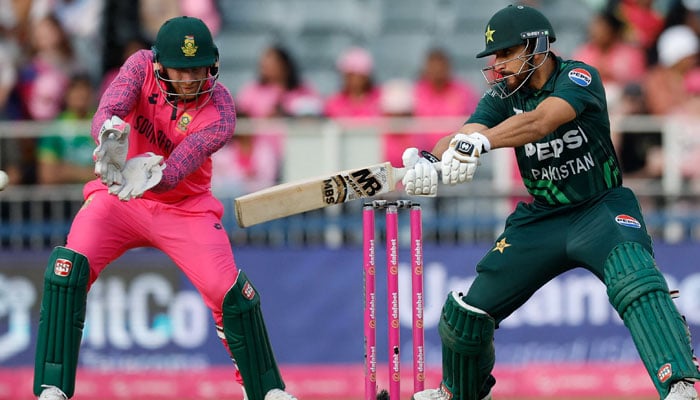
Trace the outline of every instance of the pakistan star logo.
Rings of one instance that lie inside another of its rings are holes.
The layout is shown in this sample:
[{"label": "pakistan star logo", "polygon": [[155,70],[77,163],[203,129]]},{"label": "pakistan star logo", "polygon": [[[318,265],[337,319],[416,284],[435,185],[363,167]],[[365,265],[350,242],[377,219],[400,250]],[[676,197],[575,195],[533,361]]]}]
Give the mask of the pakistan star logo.
[{"label": "pakistan star logo", "polygon": [[190,57],[195,56],[198,48],[195,43],[194,38],[194,36],[190,35],[188,35],[184,37],[184,43],[182,47],[181,48],[182,51],[185,56]]},{"label": "pakistan star logo", "polygon": [[503,253],[505,248],[509,247],[512,245],[507,243],[506,242],[506,238],[501,239],[503,240],[498,241],[492,251],[499,251],[502,255]]},{"label": "pakistan star logo", "polygon": [[486,43],[492,42],[494,41],[493,36],[493,35],[495,32],[495,30],[492,30],[488,24],[487,29],[485,32]]}]

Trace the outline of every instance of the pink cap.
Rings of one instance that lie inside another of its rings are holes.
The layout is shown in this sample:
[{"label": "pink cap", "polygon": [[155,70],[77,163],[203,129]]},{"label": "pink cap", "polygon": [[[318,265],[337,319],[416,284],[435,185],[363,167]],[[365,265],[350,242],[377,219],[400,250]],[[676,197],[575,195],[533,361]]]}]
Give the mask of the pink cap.
[{"label": "pink cap", "polygon": [[352,47],[344,52],[339,58],[337,62],[337,67],[341,72],[348,73],[354,73],[368,75],[372,72],[373,66],[373,60],[371,54],[365,49],[358,47]]}]

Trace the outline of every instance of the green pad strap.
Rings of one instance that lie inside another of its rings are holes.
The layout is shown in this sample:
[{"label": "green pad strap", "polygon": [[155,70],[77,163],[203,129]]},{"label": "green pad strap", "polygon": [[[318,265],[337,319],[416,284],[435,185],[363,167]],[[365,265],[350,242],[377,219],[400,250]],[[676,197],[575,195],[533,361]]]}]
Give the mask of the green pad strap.
[{"label": "green pad strap", "polygon": [[51,254],[44,278],[44,292],[42,298],[35,359],[35,368],[33,389],[35,395],[40,395],[43,385],[50,385],[58,387],[70,398],[74,392],[79,350],[85,318],[88,286],[90,271],[87,257],[64,247],[56,247]]},{"label": "green pad strap", "polygon": [[664,399],[669,391],[671,384],[681,379],[700,379],[700,374],[693,360],[693,353],[685,322],[672,301],[666,281],[656,265],[651,254],[639,243],[627,242],[619,245],[612,250],[604,265],[604,279],[610,301],[628,328],[649,374],[660,396]]},{"label": "green pad strap", "polygon": [[495,322],[493,318],[484,312],[463,302],[455,292],[451,292],[443,308],[438,328],[442,343],[443,375],[442,387],[456,399],[477,399],[480,394],[484,385],[489,378],[495,362],[495,353],[493,340],[495,328]]},{"label": "green pad strap", "polygon": [[239,271],[236,282],[224,297],[223,306],[223,329],[225,338],[243,379],[245,389],[249,400],[263,400],[266,393],[273,388],[284,389],[285,387],[274,356],[262,315],[260,304],[260,296],[243,271]]}]

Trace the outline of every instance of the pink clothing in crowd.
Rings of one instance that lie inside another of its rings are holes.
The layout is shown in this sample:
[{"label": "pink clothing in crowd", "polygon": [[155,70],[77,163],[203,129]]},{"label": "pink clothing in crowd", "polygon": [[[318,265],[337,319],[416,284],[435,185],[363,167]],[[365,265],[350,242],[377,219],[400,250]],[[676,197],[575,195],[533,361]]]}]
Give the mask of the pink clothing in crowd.
[{"label": "pink clothing in crowd", "polygon": [[380,102],[381,92],[377,87],[366,93],[362,98],[353,98],[346,93],[341,92],[331,95],[326,101],[324,109],[324,115],[331,117],[376,117],[382,115],[382,111]]},{"label": "pink clothing in crowd", "polygon": [[252,82],[243,86],[237,97],[237,101],[238,111],[246,116],[256,118],[283,116],[299,116],[318,115],[321,107],[321,98],[314,88],[305,84],[293,89],[285,90],[282,86],[266,84],[262,84],[258,82]]},{"label": "pink clothing in crowd", "polygon": [[233,141],[214,154],[212,156],[214,174],[212,181],[212,188],[215,194],[234,196],[250,193],[273,185],[277,182],[281,160],[279,156],[282,152],[273,136],[264,134],[262,135],[237,135]]},{"label": "pink clothing in crowd", "polygon": [[415,85],[414,94],[414,108],[413,112],[415,116],[423,117],[428,116],[467,116],[473,112],[478,102],[480,95],[468,85],[462,82],[455,80],[450,81],[442,90],[438,91],[424,79],[420,79]]},{"label": "pink clothing in crowd", "polygon": [[638,82],[642,80],[647,70],[645,55],[641,47],[625,43],[615,43],[609,51],[603,52],[600,48],[588,43],[582,46],[574,53],[572,58],[586,63],[597,68],[604,83],[614,83],[622,85],[632,82]]}]

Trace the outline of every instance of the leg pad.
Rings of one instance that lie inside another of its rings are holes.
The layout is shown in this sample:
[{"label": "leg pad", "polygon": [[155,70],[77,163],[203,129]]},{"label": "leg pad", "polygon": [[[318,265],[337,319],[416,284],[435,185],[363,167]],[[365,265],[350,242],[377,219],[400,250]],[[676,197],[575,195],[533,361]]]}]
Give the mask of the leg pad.
[{"label": "leg pad", "polygon": [[252,400],[263,400],[266,393],[272,389],[284,389],[285,387],[274,356],[262,315],[259,294],[243,272],[240,270],[236,282],[224,297],[223,306],[223,327],[225,339],[240,371],[248,398]]},{"label": "leg pad", "polygon": [[671,384],[681,379],[699,379],[700,374],[693,360],[693,353],[686,324],[673,303],[665,279],[656,266],[651,254],[638,243],[628,242],[619,245],[612,250],[604,266],[604,279],[610,301],[630,331],[636,346],[657,390],[663,399],[668,394]]},{"label": "leg pad", "polygon": [[34,394],[38,396],[43,389],[41,385],[51,385],[61,389],[70,399],[74,392],[79,350],[85,318],[87,294],[90,270],[87,258],[83,255],[64,247],[56,247],[52,253],[44,277],[44,292],[42,298],[35,359]]},{"label": "leg pad", "polygon": [[457,293],[451,291],[443,308],[441,319],[438,326],[440,336],[442,340],[443,378],[442,387],[456,399],[479,399],[484,390],[488,394],[488,389],[483,390],[487,382],[492,386],[494,382],[488,382],[495,362],[495,353],[493,340],[495,328],[495,322],[493,318],[483,311],[466,304]]}]

